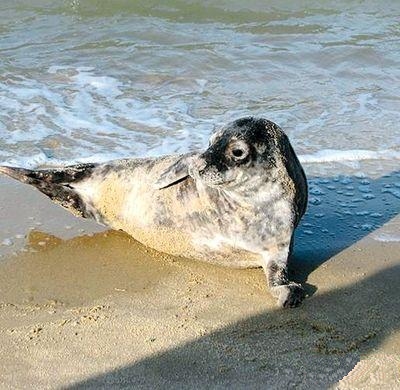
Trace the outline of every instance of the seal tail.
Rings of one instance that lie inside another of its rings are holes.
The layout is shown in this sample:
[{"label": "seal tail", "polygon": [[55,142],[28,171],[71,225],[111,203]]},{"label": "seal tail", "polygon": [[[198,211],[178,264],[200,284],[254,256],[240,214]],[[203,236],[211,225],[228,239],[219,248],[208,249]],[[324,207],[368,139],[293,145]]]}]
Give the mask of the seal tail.
[{"label": "seal tail", "polygon": [[0,166],[0,172],[23,183],[28,184],[33,186],[46,195],[52,200],[75,214],[87,218],[94,217],[92,212],[74,189],[73,184],[85,179],[91,175],[97,164],[79,164],[77,165],[69,166],[62,168],[38,170],[33,170],[15,167]]}]

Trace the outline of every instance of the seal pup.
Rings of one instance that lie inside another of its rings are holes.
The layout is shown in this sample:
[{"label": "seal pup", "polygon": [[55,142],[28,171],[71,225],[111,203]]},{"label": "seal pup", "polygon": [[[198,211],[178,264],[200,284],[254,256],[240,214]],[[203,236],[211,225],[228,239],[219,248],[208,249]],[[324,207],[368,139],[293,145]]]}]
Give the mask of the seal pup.
[{"label": "seal pup", "polygon": [[277,298],[279,307],[297,307],[305,296],[301,285],[288,280],[288,261],[293,245],[293,233],[305,211],[307,203],[307,182],[304,172],[286,135],[276,124],[263,118],[245,117],[221,127],[211,136],[209,146],[205,151],[151,158],[122,159],[100,164],[81,164],[53,169],[34,170],[12,167],[0,167],[0,171],[20,181],[34,186],[57,203],[76,214],[86,218],[93,218],[101,223],[126,232],[142,243],[162,252],[239,268],[263,267],[272,293]]}]

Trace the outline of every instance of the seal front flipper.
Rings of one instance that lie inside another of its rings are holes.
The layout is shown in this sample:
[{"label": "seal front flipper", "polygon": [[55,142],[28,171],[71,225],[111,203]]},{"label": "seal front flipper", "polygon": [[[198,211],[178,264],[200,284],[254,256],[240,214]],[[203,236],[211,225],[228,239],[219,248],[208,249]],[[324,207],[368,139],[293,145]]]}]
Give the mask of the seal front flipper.
[{"label": "seal front flipper", "polygon": [[161,173],[158,179],[155,184],[155,189],[163,189],[169,187],[178,183],[188,178],[189,176],[189,167],[191,160],[197,153],[191,153],[183,156],[176,161]]},{"label": "seal front flipper", "polygon": [[72,185],[85,179],[90,176],[97,165],[95,164],[78,164],[56,169],[32,170],[16,167],[0,166],[0,173],[3,173],[23,183],[32,185],[47,196],[52,200],[77,215],[87,218],[95,217],[88,206],[74,189]]},{"label": "seal front flipper", "polygon": [[305,297],[305,293],[303,287],[298,283],[289,280],[288,275],[288,261],[293,240],[292,238],[286,242],[282,242],[271,250],[267,250],[262,253],[262,265],[267,278],[267,281],[272,294],[278,301],[278,306],[286,308],[299,306]]}]

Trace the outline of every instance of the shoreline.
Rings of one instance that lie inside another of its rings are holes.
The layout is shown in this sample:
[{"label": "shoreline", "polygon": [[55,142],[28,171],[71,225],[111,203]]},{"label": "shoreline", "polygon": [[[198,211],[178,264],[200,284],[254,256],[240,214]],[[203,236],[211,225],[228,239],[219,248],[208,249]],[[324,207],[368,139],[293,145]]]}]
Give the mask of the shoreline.
[{"label": "shoreline", "polygon": [[[311,236],[316,245],[310,249],[305,226],[299,235],[294,271],[298,278],[306,277],[306,287],[310,295],[299,309],[279,310],[267,289],[264,275],[261,269],[236,270],[164,255],[143,246],[122,232],[109,231],[93,222],[74,217],[28,186],[0,177],[0,241],[8,245],[0,245],[0,344],[2,349],[0,382],[2,388],[121,388],[128,385],[146,387],[228,387],[265,386],[269,388],[302,387],[361,388],[366,378],[384,386],[398,384],[400,337],[400,254],[400,243],[372,240],[375,230],[346,244],[333,255],[323,252],[323,236]],[[318,264],[306,264],[312,273],[302,275],[303,262],[311,253],[317,254],[322,261]],[[399,215],[384,222],[382,229],[399,222]],[[315,215],[311,215],[305,223],[310,223]]]}]

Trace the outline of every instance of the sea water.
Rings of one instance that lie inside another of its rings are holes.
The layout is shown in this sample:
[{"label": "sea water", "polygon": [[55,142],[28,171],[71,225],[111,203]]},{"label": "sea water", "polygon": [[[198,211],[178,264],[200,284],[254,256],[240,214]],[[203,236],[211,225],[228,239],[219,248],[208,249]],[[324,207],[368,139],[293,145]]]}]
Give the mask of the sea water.
[{"label": "sea water", "polygon": [[[341,218],[357,232],[373,232],[397,215],[400,210],[400,28],[400,1],[260,1],[211,1],[169,0],[161,2],[118,0],[112,1],[80,0],[1,0],[0,5],[0,163],[29,167],[63,165],[77,162],[100,161],[129,156],[152,156],[204,148],[215,127],[240,117],[250,115],[263,116],[277,123],[287,132],[310,180],[310,210],[301,234],[303,238],[317,233],[338,240],[330,226]],[[375,237],[385,240],[398,240],[399,225]]]}]

